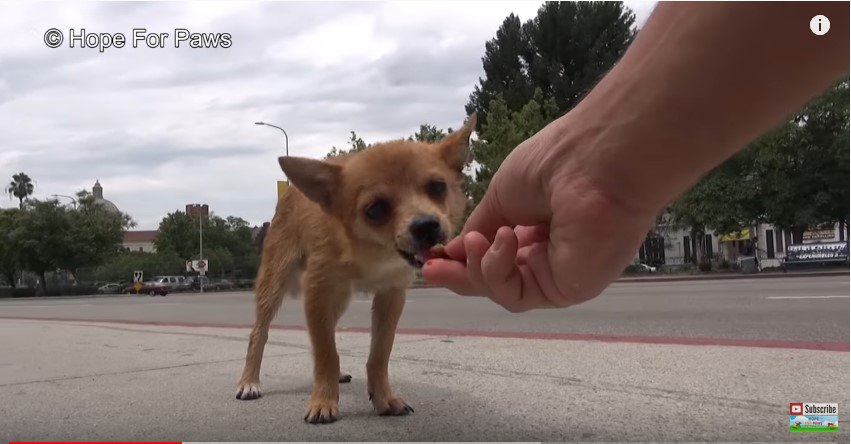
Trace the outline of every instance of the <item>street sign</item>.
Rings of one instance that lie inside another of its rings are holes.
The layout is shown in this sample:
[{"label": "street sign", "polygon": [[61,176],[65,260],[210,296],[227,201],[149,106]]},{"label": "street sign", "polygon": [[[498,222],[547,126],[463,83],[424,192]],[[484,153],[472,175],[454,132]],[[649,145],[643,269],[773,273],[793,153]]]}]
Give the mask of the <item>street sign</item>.
[{"label": "street sign", "polygon": [[189,261],[187,263],[188,270],[191,270],[199,272],[203,274],[208,270],[209,262],[206,260],[195,260]]},{"label": "street sign", "polygon": [[133,275],[134,283],[138,283],[143,281],[143,271],[134,271]]},{"label": "street sign", "polygon": [[140,291],[143,286],[141,282],[135,282],[134,287],[134,288],[138,294],[139,290]]},{"label": "street sign", "polygon": [[193,261],[193,268],[194,270],[199,272],[203,272],[207,271],[208,267],[208,261],[204,260],[195,260],[197,261]]},{"label": "street sign", "polygon": [[284,195],[287,190],[289,185],[288,181],[277,181],[277,185],[278,199],[279,199]]}]

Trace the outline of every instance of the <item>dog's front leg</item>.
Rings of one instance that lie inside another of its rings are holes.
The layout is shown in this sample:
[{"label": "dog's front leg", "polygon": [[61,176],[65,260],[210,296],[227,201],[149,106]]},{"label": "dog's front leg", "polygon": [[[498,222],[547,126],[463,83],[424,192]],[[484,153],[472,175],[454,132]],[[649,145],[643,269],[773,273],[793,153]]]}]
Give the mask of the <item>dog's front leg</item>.
[{"label": "dog's front leg", "polygon": [[395,396],[390,387],[388,372],[388,365],[398,322],[405,303],[405,289],[394,289],[377,292],[373,300],[372,317],[371,347],[367,365],[368,389],[370,399],[379,415],[406,415],[414,410],[400,398]]},{"label": "dog's front leg", "polygon": [[351,296],[349,283],[332,282],[328,279],[319,278],[314,281],[312,277],[308,277],[305,290],[305,313],[313,351],[314,365],[314,386],[304,420],[314,424],[335,422],[339,415],[338,404],[339,397],[340,365],[335,342],[335,329],[337,321],[345,309]]}]

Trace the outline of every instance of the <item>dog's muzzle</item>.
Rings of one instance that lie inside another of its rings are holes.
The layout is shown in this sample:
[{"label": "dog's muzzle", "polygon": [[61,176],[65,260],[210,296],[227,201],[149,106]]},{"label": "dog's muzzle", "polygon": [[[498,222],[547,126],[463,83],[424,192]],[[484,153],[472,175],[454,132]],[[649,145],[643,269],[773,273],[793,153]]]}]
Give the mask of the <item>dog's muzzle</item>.
[{"label": "dog's muzzle", "polygon": [[432,248],[446,240],[446,234],[438,218],[433,215],[418,215],[412,221],[409,227],[409,233],[411,241],[412,251],[397,250],[410,265],[416,268],[421,268],[426,261],[430,258]]}]

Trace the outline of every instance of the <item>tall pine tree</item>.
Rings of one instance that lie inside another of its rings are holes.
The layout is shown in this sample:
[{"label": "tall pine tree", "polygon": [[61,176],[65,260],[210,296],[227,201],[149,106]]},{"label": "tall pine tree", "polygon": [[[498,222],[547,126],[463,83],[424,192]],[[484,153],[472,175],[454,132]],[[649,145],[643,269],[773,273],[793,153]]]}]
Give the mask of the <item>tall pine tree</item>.
[{"label": "tall pine tree", "polygon": [[490,102],[500,94],[510,111],[518,111],[531,99],[536,88],[541,88],[545,99],[555,99],[561,114],[570,110],[620,58],[636,34],[634,14],[622,2],[545,2],[534,18],[521,25],[520,18],[512,14],[505,19],[493,38],[485,44],[485,54],[481,61],[486,77],[480,78],[466,106],[467,115],[478,112],[477,132],[486,124]]}]

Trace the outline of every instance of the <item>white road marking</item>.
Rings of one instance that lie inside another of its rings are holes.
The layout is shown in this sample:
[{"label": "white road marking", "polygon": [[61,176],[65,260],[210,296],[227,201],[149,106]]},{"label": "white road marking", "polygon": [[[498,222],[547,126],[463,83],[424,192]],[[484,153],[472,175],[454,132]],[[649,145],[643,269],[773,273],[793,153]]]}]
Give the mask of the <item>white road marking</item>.
[{"label": "white road marking", "polygon": [[765,299],[771,299],[775,300],[782,299],[848,299],[850,295],[821,295],[819,296],[770,296]]}]

